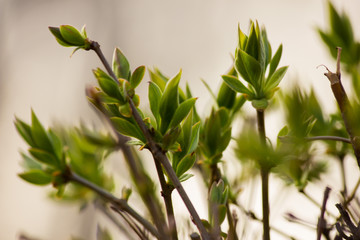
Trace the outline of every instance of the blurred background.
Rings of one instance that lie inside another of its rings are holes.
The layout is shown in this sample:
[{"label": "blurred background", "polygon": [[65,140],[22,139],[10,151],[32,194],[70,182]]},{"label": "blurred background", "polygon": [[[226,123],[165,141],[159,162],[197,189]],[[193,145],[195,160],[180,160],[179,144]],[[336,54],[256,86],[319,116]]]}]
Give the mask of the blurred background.
[{"label": "blurred background", "polygon": [[[73,236],[80,236],[86,239],[96,239],[96,225],[99,220],[92,218],[97,214],[91,209],[79,214],[78,206],[61,204],[48,200],[45,189],[28,184],[18,178],[17,173],[21,172],[19,150],[27,148],[16,132],[13,122],[15,115],[29,123],[31,107],[46,127],[55,122],[66,124],[78,124],[81,120],[89,124],[95,123],[98,119],[86,102],[85,86],[96,83],[91,70],[101,65],[94,52],[79,51],[70,58],[72,49],[60,47],[48,30],[48,26],[57,26],[63,24],[70,24],[78,28],[86,24],[89,37],[101,44],[104,54],[111,60],[114,47],[119,47],[127,57],[133,69],[137,66],[157,67],[170,77],[183,68],[182,85],[188,81],[194,96],[199,96],[198,107],[205,115],[208,110],[209,94],[200,79],[204,79],[213,89],[219,88],[221,77],[230,67],[237,42],[237,30],[238,24],[246,31],[250,19],[258,20],[261,25],[265,24],[270,42],[274,49],[283,42],[283,56],[280,65],[290,65],[288,73],[279,87],[287,89],[296,81],[306,89],[314,85],[326,110],[331,111],[335,106],[328,81],[323,75],[323,69],[316,69],[317,65],[324,64],[333,70],[335,65],[314,29],[317,26],[326,27],[326,0],[226,0],[222,1],[208,0],[190,0],[176,1],[154,0],[150,1],[102,0],[0,0],[0,194],[0,239],[16,239],[23,233],[42,239],[69,239]],[[333,0],[334,5],[348,13],[353,23],[360,22],[360,0]],[[270,119],[274,125],[267,124],[269,137],[274,137],[282,126],[276,120],[276,116]],[[300,231],[295,227],[292,234],[300,239],[307,239],[316,237]],[[197,199],[191,181],[184,186],[193,198]],[[139,88],[141,96],[146,94],[148,75]],[[355,34],[359,40],[360,31],[359,26],[353,25]],[[199,205],[201,217],[206,217],[206,209]],[[319,213],[315,211],[309,218],[315,221]],[[147,98],[143,96],[141,106],[145,107]]]}]

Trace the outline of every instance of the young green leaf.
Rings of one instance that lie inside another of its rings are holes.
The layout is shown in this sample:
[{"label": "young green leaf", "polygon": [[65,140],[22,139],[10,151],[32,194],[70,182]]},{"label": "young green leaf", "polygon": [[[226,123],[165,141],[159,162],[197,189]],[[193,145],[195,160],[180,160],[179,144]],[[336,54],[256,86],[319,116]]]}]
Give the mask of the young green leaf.
[{"label": "young green leaf", "polygon": [[54,150],[55,156],[56,154],[57,159],[62,160],[63,158],[63,146],[61,141],[57,135],[50,129],[49,132],[49,138],[51,143]]},{"label": "young green leaf", "polygon": [[58,160],[52,154],[41,149],[35,148],[31,148],[28,150],[31,155],[38,160],[38,161],[51,166],[58,167],[59,165]]},{"label": "young green leaf", "polygon": [[244,80],[248,82],[256,89],[259,87],[259,82],[262,71],[261,72],[261,67],[258,61],[253,57],[244,51],[240,49],[239,49],[236,56],[235,61],[235,65],[236,69],[244,79]]},{"label": "young green leaf", "polygon": [[229,87],[227,83],[223,82],[220,87],[217,98],[217,103],[219,107],[227,107],[225,108],[230,109],[233,107],[236,97],[236,91],[235,91],[230,87]]},{"label": "young green leaf", "polygon": [[245,47],[245,49],[241,49],[256,60],[258,60],[259,54],[259,47],[258,37],[256,31],[257,25],[256,27],[254,22],[252,22],[250,30],[250,32],[247,43]]},{"label": "young green leaf", "polygon": [[52,176],[49,174],[41,170],[37,169],[34,169],[27,172],[22,173],[18,174],[19,177],[28,182],[37,185],[46,185],[51,183],[52,181]]},{"label": "young green leaf", "polygon": [[40,170],[42,169],[42,165],[40,163],[29,156],[22,152],[20,153],[21,155],[23,160],[21,164],[21,165],[25,170],[29,170],[36,169]]},{"label": "young green leaf", "polygon": [[276,70],[272,76],[266,81],[265,86],[265,90],[269,91],[278,86],[280,82],[284,76],[288,68],[288,66],[284,66]]},{"label": "young green leaf", "polygon": [[52,151],[53,153],[53,148],[47,133],[35,114],[33,110],[31,114],[32,118],[31,135],[32,136],[37,147],[51,153]]},{"label": "young green leaf", "polygon": [[65,47],[72,47],[73,45],[67,42],[62,36],[59,28],[57,27],[49,27],[50,32],[52,33],[59,44]]},{"label": "young green leaf", "polygon": [[178,126],[189,113],[190,111],[193,107],[194,106],[197,99],[198,98],[191,98],[181,103],[178,108],[177,108],[169,125],[169,128],[172,128]]},{"label": "young green leaf", "polygon": [[140,140],[145,143],[146,143],[146,140],[140,129],[137,126],[130,122],[122,118],[116,117],[112,117],[111,120],[114,125],[114,126],[121,134],[139,139]]},{"label": "young green leaf", "polygon": [[246,94],[250,96],[254,95],[253,94],[250,90],[243,85],[240,80],[233,76],[229,75],[223,75],[222,77],[226,84],[232,89],[237,92]]},{"label": "young green leaf", "polygon": [[155,117],[158,128],[161,120],[159,111],[161,96],[162,98],[162,92],[161,90],[155,82],[149,82],[149,90],[148,96],[149,98],[150,108],[154,117]]},{"label": "young green leaf", "polygon": [[125,99],[124,98],[121,94],[119,86],[111,77],[102,70],[99,68],[95,70],[93,70],[93,72],[95,76],[98,81],[100,88],[108,95],[113,98],[118,99],[123,101]]},{"label": "young green leaf", "polygon": [[141,66],[137,68],[136,68],[131,76],[130,81],[131,86],[134,90],[137,87],[142,80],[144,76],[145,70],[145,66]]},{"label": "young green leaf", "polygon": [[195,151],[197,147],[199,142],[200,128],[200,122],[198,122],[192,126],[192,132],[191,139],[189,145],[188,152],[186,153],[191,153]]},{"label": "young green leaf", "polygon": [[280,61],[282,53],[282,44],[280,44],[280,45],[276,52],[272,58],[270,62],[270,66],[269,71],[268,78],[271,77],[271,76],[275,71]]},{"label": "young green leaf", "polygon": [[60,31],[61,35],[66,42],[67,43],[71,44],[74,46],[81,46],[85,45],[85,40],[78,30],[75,28],[69,25],[61,25],[59,29],[60,29]]},{"label": "young green leaf", "polygon": [[168,81],[163,94],[160,100],[159,111],[161,118],[161,132],[164,133],[167,129],[174,114],[179,105],[179,94],[178,87],[181,76],[182,71],[180,70],[178,74]]},{"label": "young green leaf", "polygon": [[189,154],[184,157],[184,158],[180,160],[179,164],[177,166],[176,170],[176,174],[179,178],[181,176],[190,169],[192,168],[195,163],[196,159],[195,154]]},{"label": "young green leaf", "polygon": [[163,92],[165,89],[166,84],[168,80],[168,79],[163,76],[159,70],[155,69],[155,71],[151,71],[150,69],[148,70],[150,74],[150,78],[152,82],[156,83],[156,84]]},{"label": "young green leaf", "polygon": [[16,119],[14,122],[16,128],[18,132],[22,137],[30,146],[34,147],[35,145],[35,143],[33,139],[31,131],[31,127],[29,125],[17,118]]},{"label": "young green leaf", "polygon": [[130,70],[130,66],[128,61],[125,56],[121,51],[120,49],[116,48],[113,55],[113,70],[115,74],[118,78],[122,78],[128,80],[129,80]]},{"label": "young green leaf", "polygon": [[221,141],[219,141],[219,145],[217,147],[217,152],[223,152],[227,147],[231,139],[231,128],[230,128],[226,131],[225,131],[221,137]]},{"label": "young green leaf", "polygon": [[193,174],[184,174],[180,176],[179,179],[180,182],[183,182],[194,176]]}]

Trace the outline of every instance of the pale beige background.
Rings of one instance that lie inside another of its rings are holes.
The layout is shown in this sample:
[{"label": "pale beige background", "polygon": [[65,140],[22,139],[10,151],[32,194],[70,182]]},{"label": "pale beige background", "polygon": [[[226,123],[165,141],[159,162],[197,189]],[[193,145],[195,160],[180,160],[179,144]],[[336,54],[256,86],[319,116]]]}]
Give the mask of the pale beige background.
[{"label": "pale beige background", "polygon": [[[16,175],[20,171],[18,150],[26,147],[17,134],[12,123],[15,115],[27,121],[30,119],[30,108],[34,109],[42,121],[47,125],[55,120],[68,124],[76,124],[81,119],[92,124],[96,118],[87,104],[84,95],[84,86],[95,81],[90,70],[101,65],[93,52],[79,52],[69,59],[71,50],[59,46],[46,28],[50,25],[70,24],[80,28],[83,24],[87,24],[88,36],[100,42],[107,57],[111,58],[114,46],[120,47],[129,59],[132,67],[140,65],[157,66],[167,74],[172,75],[183,68],[183,85],[188,80],[195,96],[199,97],[198,106],[206,112],[206,104],[210,99],[200,79],[205,79],[212,88],[218,87],[220,77],[229,67],[232,61],[230,56],[236,47],[238,22],[246,30],[250,18],[258,20],[260,24],[265,23],[270,41],[275,48],[282,42],[284,44],[282,65],[290,65],[289,73],[282,83],[282,87],[288,87],[294,78],[298,77],[304,86],[315,85],[324,103],[328,103],[329,109],[334,107],[327,81],[316,67],[320,64],[326,64],[331,67],[334,63],[329,57],[313,28],[318,25],[325,26],[325,1],[317,0],[224,0],[220,1],[210,0],[161,1],[83,0],[62,1],[48,0],[0,0],[0,147],[1,151],[0,166],[0,239],[16,239],[21,231],[42,239],[70,239],[70,236],[82,236],[86,239],[95,239],[95,228],[97,220],[92,220],[95,215],[91,209],[82,214],[78,214],[77,207],[60,205],[47,200],[44,189],[27,184],[19,179]],[[353,22],[360,22],[360,2],[356,0],[335,0],[335,4],[349,13]],[[286,229],[300,239],[314,238],[314,236],[290,224]],[[281,127],[276,121],[276,117],[270,117],[275,125],[268,126],[269,135],[273,137],[277,130]],[[190,181],[185,186],[195,200],[201,196],[193,188],[194,182]],[[319,209],[313,208],[309,218],[315,221]],[[280,226],[284,221],[278,211],[275,225]],[[300,215],[312,208],[305,204],[303,209],[296,208]],[[206,209],[196,203],[202,217],[206,217]],[[139,90],[145,93],[147,76]],[[280,199],[276,203],[286,210],[288,204],[284,204]],[[360,29],[357,25],[354,29],[359,40]],[[282,239],[278,236],[274,235],[274,239]],[[348,178],[357,179],[357,175]],[[321,202],[321,191],[318,198]],[[274,185],[272,190],[280,186]]]}]

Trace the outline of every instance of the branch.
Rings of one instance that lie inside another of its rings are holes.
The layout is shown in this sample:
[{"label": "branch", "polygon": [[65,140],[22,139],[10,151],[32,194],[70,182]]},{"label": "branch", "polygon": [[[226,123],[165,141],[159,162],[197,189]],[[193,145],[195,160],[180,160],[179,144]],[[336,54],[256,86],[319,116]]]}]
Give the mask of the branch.
[{"label": "branch", "polygon": [[332,91],[337,102],[343,119],[346,130],[349,134],[351,143],[354,150],[355,156],[357,160],[358,165],[360,168],[360,138],[355,131],[354,126],[355,126],[354,117],[350,114],[353,114],[352,108],[349,101],[348,97],[343,86],[341,82],[340,59],[341,52],[341,48],[338,47],[336,73],[332,73],[329,69],[325,67],[328,72],[323,74],[328,78],[330,82]]},{"label": "branch", "polygon": [[151,233],[155,236],[155,237],[160,238],[160,236],[158,232],[153,226],[153,225],[141,216],[133,209],[129,206],[126,200],[117,198],[102,188],[85,179],[73,172],[69,171],[68,175],[67,176],[69,181],[75,182],[88,188],[95,192],[100,196],[109,202],[114,206],[126,212],[140,223]]},{"label": "branch", "polygon": [[[269,205],[269,169],[266,169],[268,168],[262,166],[261,168],[261,172],[262,194],[262,201],[263,223],[263,239],[266,240],[270,240],[270,229],[269,216],[270,212]],[[261,110],[257,109],[257,123],[260,140],[263,144],[265,148],[266,142],[265,123],[264,114],[264,110]]]},{"label": "branch", "polygon": [[323,201],[321,209],[321,213],[318,221],[317,228],[317,240],[321,240],[321,237],[322,233],[326,232],[327,228],[326,227],[326,221],[324,218],[326,208],[326,204],[329,196],[329,194],[331,190],[329,187],[326,187],[324,194]]},{"label": "branch", "polygon": [[305,140],[309,141],[322,140],[326,140],[339,141],[347,143],[351,143],[350,139],[337,136],[315,136],[313,137],[306,137]]},{"label": "branch", "polygon": [[[208,233],[202,223],[200,218],[191,201],[185,191],[183,187],[171,165],[166,155],[156,143],[153,139],[148,129],[142,119],[133,102],[131,98],[128,98],[129,104],[134,118],[145,137],[148,146],[152,154],[155,161],[159,161],[163,166],[169,178],[178,192],[189,212],[203,239],[209,239]],[[96,42],[92,41],[90,48],[96,52],[108,72],[113,78],[115,82],[118,82],[116,77],[110,66],[104,56],[100,48],[100,45]]]}]

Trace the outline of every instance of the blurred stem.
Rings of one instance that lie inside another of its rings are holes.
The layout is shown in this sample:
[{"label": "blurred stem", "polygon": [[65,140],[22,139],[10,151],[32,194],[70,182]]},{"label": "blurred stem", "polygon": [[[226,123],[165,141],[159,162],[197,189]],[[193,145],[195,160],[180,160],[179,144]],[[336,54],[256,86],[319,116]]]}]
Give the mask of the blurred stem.
[{"label": "blurred stem", "polygon": [[313,137],[307,137],[304,139],[308,141],[321,140],[328,140],[339,141],[347,143],[351,143],[350,139],[336,136],[315,136]]},{"label": "blurred stem", "polygon": [[338,158],[340,165],[341,178],[342,178],[343,189],[341,193],[342,193],[344,200],[345,203],[347,196],[347,188],[346,177],[345,170],[344,159],[344,155],[340,155],[342,156],[338,156]]},{"label": "blurred stem", "polygon": [[360,140],[359,131],[355,127],[357,123],[353,115],[354,113],[351,106],[346,92],[341,82],[340,59],[341,52],[341,48],[338,46],[337,58],[336,73],[331,72],[330,70],[326,68],[328,72],[324,74],[330,82],[332,91],[335,98],[338,104],[342,117],[346,130],[349,135],[350,139],[354,152],[359,168],[360,166]]},{"label": "blurred stem", "polygon": [[84,178],[83,178],[70,170],[69,169],[67,176],[68,180],[79,184],[90,189],[95,192],[100,196],[112,204],[113,206],[126,212],[140,223],[141,223],[144,228],[146,229],[156,237],[160,239],[159,233],[158,232],[152,225],[152,224],[145,219],[129,206],[126,200],[117,198],[102,188],[89,181]]},{"label": "blurred stem", "polygon": [[[300,190],[299,192],[303,194],[308,200],[321,209],[322,207],[323,206],[319,203],[313,198],[304,191],[306,190]],[[335,219],[337,219],[337,216],[336,216],[330,212],[327,209],[325,210],[327,214]]]},{"label": "blurred stem", "polygon": [[162,168],[160,162],[156,161],[155,162],[156,168],[158,176],[162,190],[161,194],[164,200],[167,214],[169,229],[170,227],[170,232],[172,239],[173,240],[177,240],[178,238],[177,233],[176,220],[174,214],[172,199],[172,193],[174,189],[174,187],[166,182]]},{"label": "blurred stem", "polygon": [[359,178],[353,190],[349,196],[346,200],[344,205],[345,207],[346,208],[349,203],[353,200],[360,185],[360,178]]},{"label": "blurred stem", "polygon": [[[200,218],[190,199],[184,189],[169,161],[167,157],[160,147],[156,143],[153,139],[151,134],[149,130],[143,121],[132,99],[128,97],[128,100],[133,116],[135,120],[145,137],[148,146],[153,156],[154,160],[160,162],[164,168],[169,178],[173,185],[177,190],[188,210],[203,239],[204,240],[209,239],[209,235]],[[117,84],[118,82],[116,76],[112,70],[109,64],[103,54],[98,43],[94,41],[91,41],[90,49],[94,50],[99,57],[101,61],[105,67],[107,71],[112,77]]]},{"label": "blurred stem", "polygon": [[[261,171],[262,193],[262,201],[263,223],[263,240],[270,240],[270,231],[269,216],[270,212],[269,205],[269,170],[267,167],[261,166]],[[264,110],[261,110],[257,109],[257,123],[260,140],[264,146],[265,148],[266,142],[265,121],[264,114]]]}]

